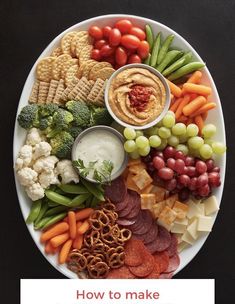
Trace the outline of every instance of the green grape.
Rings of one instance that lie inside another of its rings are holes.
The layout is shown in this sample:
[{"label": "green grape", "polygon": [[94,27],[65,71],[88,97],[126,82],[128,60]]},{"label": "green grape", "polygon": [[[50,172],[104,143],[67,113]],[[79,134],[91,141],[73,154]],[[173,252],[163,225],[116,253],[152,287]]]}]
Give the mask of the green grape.
[{"label": "green grape", "polygon": [[184,135],[186,132],[186,125],[182,123],[176,123],[172,128],[172,134],[174,135],[181,136],[179,135]]},{"label": "green grape", "polygon": [[210,138],[214,136],[216,132],[216,126],[212,124],[209,124],[205,125],[202,129],[202,134],[204,138]]},{"label": "green grape", "polygon": [[146,146],[143,148],[139,148],[138,151],[139,155],[143,156],[147,156],[150,152],[150,146]]},{"label": "green grape", "polygon": [[157,148],[158,150],[162,150],[166,147],[168,142],[167,143],[167,139],[163,139],[162,137],[161,142],[161,146],[160,144]]},{"label": "green grape", "polygon": [[193,137],[189,138],[188,142],[188,146],[193,149],[198,149],[204,144],[204,140],[200,137],[198,136]]},{"label": "green grape", "polygon": [[137,149],[136,150],[130,153],[129,156],[133,159],[138,159],[140,156]]},{"label": "green grape", "polygon": [[128,127],[124,129],[124,135],[126,139],[131,140],[136,138],[136,131],[132,128]]},{"label": "green grape", "polygon": [[160,121],[155,125],[159,128],[163,126],[162,121],[162,120]]},{"label": "green grape", "polygon": [[189,155],[193,157],[197,157],[200,158],[200,154],[198,149],[195,149],[189,148]]},{"label": "green grape", "polygon": [[160,127],[158,131],[158,134],[161,138],[166,139],[170,137],[171,136],[171,132],[170,129],[169,129],[165,127]]},{"label": "green grape", "polygon": [[134,140],[128,140],[124,143],[124,147],[125,151],[129,153],[134,151],[136,148],[136,144]]},{"label": "green grape", "polygon": [[155,148],[159,146],[160,146],[161,142],[161,138],[157,135],[153,135],[149,137],[149,142],[150,146]]},{"label": "green grape", "polygon": [[139,130],[136,130],[136,138],[140,137],[138,136],[143,136],[144,135],[143,131]]},{"label": "green grape", "polygon": [[219,154],[220,155],[224,153],[225,153],[226,149],[227,149],[225,145],[223,143],[217,142],[213,142],[212,145],[212,149],[215,154]]},{"label": "green grape", "polygon": [[175,147],[179,144],[179,140],[178,137],[177,137],[173,135],[171,135],[167,140],[169,145]]},{"label": "green grape", "polygon": [[149,141],[147,137],[143,136],[139,136],[136,140],[136,144],[137,148],[141,148],[140,149],[147,147],[145,146],[149,146]]},{"label": "green grape", "polygon": [[206,139],[208,138],[204,139],[204,143],[210,145],[211,147],[214,142],[214,140],[210,139]]},{"label": "green grape", "polygon": [[168,112],[167,110],[167,114],[172,115],[175,119],[175,113],[174,112],[169,110]]},{"label": "green grape", "polygon": [[199,131],[199,129],[197,125],[192,123],[193,124],[189,124],[187,127],[187,136],[192,137],[197,136]]},{"label": "green grape", "polygon": [[154,126],[145,130],[145,134],[149,136],[156,135],[158,134],[158,127],[156,126]]},{"label": "green grape", "polygon": [[179,139],[179,143],[183,143],[187,142],[188,138],[187,134],[183,134],[185,135],[182,135],[178,137]]},{"label": "green grape", "polygon": [[189,150],[187,146],[183,144],[180,144],[176,146],[176,149],[177,151],[181,151],[185,154],[183,155],[188,155],[189,151]]},{"label": "green grape", "polygon": [[206,144],[203,144],[199,150],[201,157],[205,159],[210,159],[212,157],[213,151],[210,145]]},{"label": "green grape", "polygon": [[169,128],[173,127],[175,124],[175,118],[174,116],[170,114],[166,114],[162,121],[163,122],[163,126]]}]

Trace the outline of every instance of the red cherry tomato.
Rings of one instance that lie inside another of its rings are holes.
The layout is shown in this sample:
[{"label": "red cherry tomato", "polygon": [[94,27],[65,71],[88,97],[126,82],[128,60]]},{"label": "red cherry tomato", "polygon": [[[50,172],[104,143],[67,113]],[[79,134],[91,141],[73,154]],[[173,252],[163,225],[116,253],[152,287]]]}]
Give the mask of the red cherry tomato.
[{"label": "red cherry tomato", "polygon": [[126,19],[121,19],[123,20],[119,20],[117,23],[116,21],[115,28],[119,29],[122,34],[126,34],[129,33],[132,27],[132,25],[131,21],[130,21]]},{"label": "red cherry tomato", "polygon": [[129,56],[128,60],[128,64],[137,63],[141,63],[141,57],[140,59],[139,55],[135,54],[133,54]]},{"label": "red cherry tomato", "polygon": [[141,40],[145,40],[146,36],[145,32],[140,28],[138,27],[132,27],[129,33],[137,37]]},{"label": "red cherry tomato", "polygon": [[115,64],[114,67],[115,70],[117,70],[124,65],[121,65]]},{"label": "red cherry tomato", "polygon": [[133,35],[127,34],[128,35],[123,35],[121,39],[121,44],[128,49],[137,49],[139,47],[140,41],[138,37],[137,39],[137,37]]},{"label": "red cherry tomato", "polygon": [[100,51],[101,57],[107,57],[113,54],[115,50],[115,48],[108,45],[104,45],[101,49]]},{"label": "red cherry tomato", "polygon": [[115,64],[115,60],[114,55],[112,55],[107,57],[106,56],[105,61],[110,63],[110,64],[114,66]]},{"label": "red cherry tomato", "polygon": [[127,60],[127,55],[126,50],[122,47],[119,46],[119,48],[118,46],[115,52],[115,58],[117,65],[122,66],[126,64]]},{"label": "red cherry tomato", "polygon": [[95,39],[96,40],[102,39],[103,37],[103,33],[101,28],[97,26],[91,26],[89,29],[89,35]]},{"label": "red cherry tomato", "polygon": [[137,52],[141,59],[145,59],[148,56],[150,48],[149,49],[149,45],[147,41],[143,40],[144,41],[141,41],[137,50]]},{"label": "red cherry tomato", "polygon": [[100,50],[103,46],[107,44],[107,41],[103,39],[95,41],[94,47],[96,48],[94,49],[99,49]]},{"label": "red cherry tomato", "polygon": [[118,46],[120,44],[121,38],[121,31],[120,33],[119,29],[115,28],[113,29],[112,29],[109,35],[109,42],[110,46]]},{"label": "red cherry tomato", "polygon": [[102,28],[104,38],[108,39],[109,37],[109,35],[112,29],[110,26],[105,26],[104,28],[103,26],[103,30]]},{"label": "red cherry tomato", "polygon": [[91,59],[93,59],[97,61],[101,60],[101,56],[100,51],[99,49],[93,49],[91,53]]}]

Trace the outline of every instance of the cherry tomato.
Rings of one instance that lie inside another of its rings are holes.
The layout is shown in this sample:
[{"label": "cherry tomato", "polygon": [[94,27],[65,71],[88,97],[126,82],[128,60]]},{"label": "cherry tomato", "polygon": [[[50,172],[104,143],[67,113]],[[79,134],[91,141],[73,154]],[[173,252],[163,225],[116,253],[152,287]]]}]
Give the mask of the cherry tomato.
[{"label": "cherry tomato", "polygon": [[137,52],[141,59],[145,59],[148,56],[150,48],[149,49],[149,45],[147,41],[143,40],[144,41],[141,41],[137,50]]},{"label": "cherry tomato", "polygon": [[101,28],[97,26],[91,26],[89,29],[89,35],[95,39],[96,40],[102,39],[103,37],[103,33]]},{"label": "cherry tomato", "polygon": [[117,70],[124,65],[121,65],[115,64],[114,67],[115,70]]},{"label": "cherry tomato", "polygon": [[110,26],[105,26],[104,28],[103,26],[103,30],[102,28],[104,38],[109,38],[109,35],[112,29]]},{"label": "cherry tomato", "polygon": [[115,28],[119,29],[122,34],[126,34],[129,33],[132,27],[132,25],[131,21],[130,21],[126,19],[121,19],[123,20],[119,20],[117,23],[116,21]]},{"label": "cherry tomato", "polygon": [[137,39],[137,37],[133,35],[127,34],[128,35],[123,35],[121,39],[121,44],[128,49],[137,49],[139,47],[140,41],[138,37]]},{"label": "cherry tomato", "polygon": [[93,59],[97,61],[101,60],[101,56],[100,51],[99,49],[93,49],[91,53],[91,59]]},{"label": "cherry tomato", "polygon": [[105,61],[110,63],[110,64],[114,66],[115,64],[115,59],[113,55],[107,57],[106,56]]},{"label": "cherry tomato", "polygon": [[126,50],[122,47],[119,46],[119,48],[118,46],[115,52],[115,58],[117,65],[122,66],[126,64],[127,60],[127,55]]},{"label": "cherry tomato", "polygon": [[141,57],[140,59],[139,55],[135,54],[133,54],[129,56],[128,60],[128,64],[135,63],[141,63]]},{"label": "cherry tomato", "polygon": [[107,57],[113,54],[115,50],[115,48],[108,45],[105,45],[101,48],[100,53],[102,57]]},{"label": "cherry tomato", "polygon": [[99,49],[100,50],[103,46],[107,44],[107,41],[103,39],[99,40],[97,40],[94,45],[95,49]]},{"label": "cherry tomato", "polygon": [[146,36],[145,32],[140,28],[138,27],[132,27],[129,33],[137,37],[141,40],[145,40]]},{"label": "cherry tomato", "polygon": [[121,32],[117,29],[115,28],[111,30],[109,37],[109,42],[110,46],[118,46],[120,44],[121,38]]}]

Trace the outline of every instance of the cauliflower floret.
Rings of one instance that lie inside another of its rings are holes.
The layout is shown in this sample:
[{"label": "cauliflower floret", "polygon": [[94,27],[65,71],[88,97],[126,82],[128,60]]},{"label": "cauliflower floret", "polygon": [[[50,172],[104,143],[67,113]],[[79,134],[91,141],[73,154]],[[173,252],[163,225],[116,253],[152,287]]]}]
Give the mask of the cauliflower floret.
[{"label": "cauliflower floret", "polygon": [[23,159],[19,158],[17,158],[15,163],[15,167],[16,171],[17,171],[23,168],[24,164],[24,163]]},{"label": "cauliflower floret", "polygon": [[[26,167],[29,166],[32,160],[32,156],[33,150],[32,146],[28,145],[23,145],[25,146],[22,146],[19,152],[18,158],[22,159],[23,160],[23,164],[22,167]],[[19,163],[21,161],[18,161],[18,165]]]},{"label": "cauliflower floret", "polygon": [[55,156],[54,156],[50,155],[52,156],[42,157],[36,160],[33,166],[33,168],[37,173],[41,173],[43,171],[48,172],[48,173],[53,171],[55,167],[55,164],[60,160]]},{"label": "cauliflower floret", "polygon": [[52,172],[42,172],[39,176],[39,182],[44,189],[48,188],[51,184],[60,184],[60,182],[57,176],[54,171],[50,171]]},{"label": "cauliflower floret", "polygon": [[32,199],[30,200],[35,201],[44,197],[44,190],[40,184],[39,183],[35,183],[30,186],[25,188],[27,195]]},{"label": "cauliflower floret", "polygon": [[38,175],[37,172],[28,167],[23,167],[25,168],[20,169],[17,173],[20,184],[24,186],[29,186],[35,183],[37,180]]},{"label": "cauliflower floret", "polygon": [[27,135],[26,142],[27,145],[35,146],[37,144],[43,141],[44,140],[44,136],[42,136],[40,130],[36,128],[33,128],[29,130]]},{"label": "cauliflower floret", "polygon": [[62,160],[57,163],[56,170],[57,174],[61,176],[62,182],[64,184],[65,184],[69,183],[73,181],[74,183],[78,183],[79,182],[79,178],[77,173],[74,168],[71,161],[69,160]]},{"label": "cauliflower floret", "polygon": [[52,149],[49,143],[48,143],[44,141],[41,142],[37,144],[36,143],[35,149],[33,155],[33,159],[38,159],[40,157],[45,156],[45,157],[49,156]]}]

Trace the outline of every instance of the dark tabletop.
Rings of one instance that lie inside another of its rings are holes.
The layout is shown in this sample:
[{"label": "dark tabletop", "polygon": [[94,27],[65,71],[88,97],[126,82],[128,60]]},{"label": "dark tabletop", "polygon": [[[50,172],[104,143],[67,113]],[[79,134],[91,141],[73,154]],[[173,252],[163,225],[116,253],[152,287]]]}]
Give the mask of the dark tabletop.
[{"label": "dark tabletop", "polygon": [[18,1],[6,0],[0,2],[0,26],[1,30],[0,49],[0,79],[1,103],[0,112],[1,144],[0,148],[1,158],[1,195],[0,266],[1,290],[7,292],[8,303],[15,303],[19,298],[19,278],[64,278],[62,274],[56,271],[43,257],[36,247],[27,229],[20,211],[13,178],[12,159],[12,144],[15,115],[21,91],[27,76],[32,66],[39,55],[52,39],[65,29],[85,19],[99,15],[113,13],[124,13],[144,16],[160,22],[170,27],[180,34],[195,48],[207,65],[213,77],[220,96],[225,120],[228,150],[226,180],[221,208],[214,227],[204,246],[197,255],[175,278],[215,278],[217,289],[217,303],[231,299],[232,287],[235,282],[235,211],[233,195],[235,184],[234,164],[235,134],[235,54],[234,50],[235,38],[235,24],[234,19],[235,1],[230,0],[215,0],[191,1],[187,0],[141,1],[137,0],[129,1],[114,0],[106,1],[79,0],[73,1],[64,0]]}]

